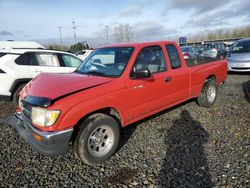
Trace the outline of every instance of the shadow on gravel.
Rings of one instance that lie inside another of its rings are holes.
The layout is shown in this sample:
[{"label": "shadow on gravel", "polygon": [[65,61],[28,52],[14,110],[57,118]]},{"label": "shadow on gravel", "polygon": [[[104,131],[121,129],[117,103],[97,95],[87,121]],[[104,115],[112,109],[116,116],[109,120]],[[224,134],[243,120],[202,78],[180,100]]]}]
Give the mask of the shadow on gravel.
[{"label": "shadow on gravel", "polygon": [[250,80],[246,81],[246,82],[242,84],[242,88],[245,95],[246,100],[250,103]]},{"label": "shadow on gravel", "polygon": [[193,119],[188,111],[185,110],[180,113],[180,118],[173,121],[173,126],[166,131],[165,135],[166,155],[162,165],[157,184],[158,183],[167,187],[213,187],[207,163],[206,156],[203,146],[203,144],[207,142],[208,138],[208,133],[204,130],[199,122]]},{"label": "shadow on gravel", "polygon": [[193,99],[191,99],[175,106],[169,108],[157,113],[145,118],[134,123],[128,126],[121,129],[121,132],[119,145],[117,151],[119,151],[128,141],[133,134],[137,127],[138,126],[146,122],[164,114],[171,111],[176,109],[187,104],[196,101]]}]

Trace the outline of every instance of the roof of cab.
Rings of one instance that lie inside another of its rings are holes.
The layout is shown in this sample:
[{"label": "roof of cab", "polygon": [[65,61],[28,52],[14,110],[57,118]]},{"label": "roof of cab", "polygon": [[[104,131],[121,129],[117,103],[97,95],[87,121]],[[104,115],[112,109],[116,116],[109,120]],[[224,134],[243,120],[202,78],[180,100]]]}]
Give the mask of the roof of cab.
[{"label": "roof of cab", "polygon": [[132,43],[128,43],[116,44],[106,45],[102,47],[136,47],[149,46],[158,45],[172,43],[177,43],[174,41],[157,41],[153,42],[146,42]]}]

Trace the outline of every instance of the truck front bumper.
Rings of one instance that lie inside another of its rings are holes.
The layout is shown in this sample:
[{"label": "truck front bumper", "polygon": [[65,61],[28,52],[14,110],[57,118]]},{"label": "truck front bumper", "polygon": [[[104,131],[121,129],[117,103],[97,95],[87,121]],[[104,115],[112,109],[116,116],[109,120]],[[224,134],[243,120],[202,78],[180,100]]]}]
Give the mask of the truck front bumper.
[{"label": "truck front bumper", "polygon": [[40,131],[32,126],[25,118],[21,113],[16,113],[15,115],[10,117],[8,121],[9,125],[10,125],[15,128],[19,135],[27,142],[32,146],[40,153],[46,156],[53,156],[62,154],[66,153],[69,141],[73,132],[73,129],[69,129],[61,131],[53,132],[46,132]]}]

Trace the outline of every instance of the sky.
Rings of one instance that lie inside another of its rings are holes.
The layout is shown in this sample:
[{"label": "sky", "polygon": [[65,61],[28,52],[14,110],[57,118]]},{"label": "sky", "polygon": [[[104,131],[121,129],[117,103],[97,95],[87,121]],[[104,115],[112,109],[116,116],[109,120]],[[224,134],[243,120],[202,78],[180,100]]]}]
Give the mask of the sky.
[{"label": "sky", "polygon": [[76,24],[76,37],[77,41],[82,41],[87,40],[91,46],[97,47],[107,43],[106,34],[106,26],[108,26],[109,43],[115,43],[114,28],[122,24],[128,24],[132,27],[133,36],[132,41],[139,41],[172,40],[181,36],[190,37],[199,33],[204,33],[218,29],[224,29],[237,28],[250,24],[250,0],[153,0],[73,0],[69,1],[57,0],[0,0],[0,40],[34,40],[47,44],[51,43],[58,44],[60,43],[59,25],[61,28],[63,44],[68,45],[74,43],[74,38],[72,26],[73,19]]}]

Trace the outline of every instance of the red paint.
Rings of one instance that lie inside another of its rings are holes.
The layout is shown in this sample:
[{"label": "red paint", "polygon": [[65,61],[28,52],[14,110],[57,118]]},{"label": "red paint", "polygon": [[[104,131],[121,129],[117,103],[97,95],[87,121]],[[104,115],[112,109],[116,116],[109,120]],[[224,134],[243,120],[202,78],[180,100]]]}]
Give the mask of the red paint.
[{"label": "red paint", "polygon": [[[181,51],[178,45],[174,42],[161,41],[163,42],[158,42],[127,44],[111,45],[111,47],[126,46],[134,47],[135,49],[121,77],[117,78],[108,78],[104,77],[80,75],[75,73],[69,74],[44,74],[32,80],[25,88],[22,93],[22,99],[27,95],[45,97],[54,99],[68,93],[90,87],[92,88],[81,91],[58,100],[51,106],[47,109],[61,109],[61,114],[56,124],[48,128],[38,128],[46,131],[50,131],[61,130],[75,126],[80,119],[89,114],[98,110],[109,107],[114,108],[119,114],[121,118],[121,122],[123,127],[134,122],[142,119],[148,116],[192,98],[199,96],[202,87],[207,77],[214,76],[218,85],[227,79],[227,61],[223,60],[207,64],[198,65],[191,68],[187,67]],[[129,75],[136,58],[142,48],[156,45],[161,46],[167,63],[168,70],[164,72],[153,74],[150,78],[140,79],[131,79]],[[165,44],[172,44],[176,46],[180,55],[182,63],[182,67],[178,69],[171,69],[168,55],[165,48]],[[165,77],[171,77],[171,82],[165,82]],[[137,87],[142,85],[144,87]]]}]

